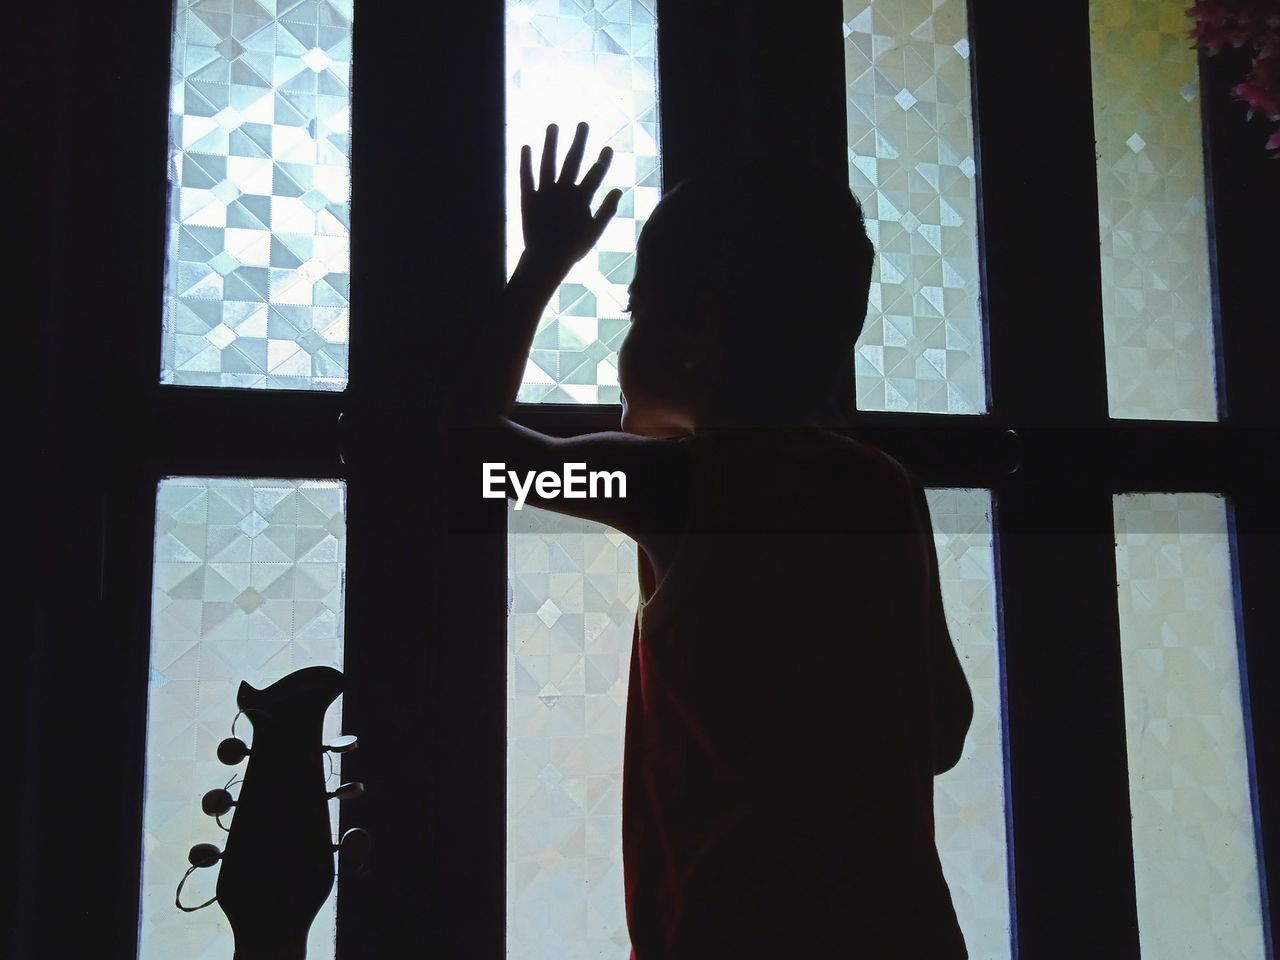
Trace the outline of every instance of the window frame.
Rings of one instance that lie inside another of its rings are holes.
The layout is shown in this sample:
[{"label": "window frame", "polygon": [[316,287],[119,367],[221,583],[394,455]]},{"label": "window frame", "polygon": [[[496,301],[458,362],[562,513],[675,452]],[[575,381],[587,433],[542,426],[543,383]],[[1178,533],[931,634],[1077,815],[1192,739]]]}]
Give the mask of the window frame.
[{"label": "window frame", "polygon": [[[166,474],[332,477],[348,481],[347,727],[363,737],[349,774],[368,783],[369,796],[342,809],[342,823],[373,830],[377,868],[365,877],[339,876],[339,957],[418,947],[452,957],[505,955],[505,519],[498,503],[479,504],[448,481],[455,463],[435,420],[432,387],[468,332],[454,319],[493,309],[504,276],[503,3],[442,6],[371,4],[356,14],[353,121],[352,380],[346,393],[214,390],[159,384],[171,2],[146,0],[127,18],[96,8],[36,13],[56,73],[43,90],[56,162],[42,172],[53,257],[36,265],[47,295],[38,346],[45,373],[39,400],[38,516],[48,518],[31,571],[37,599],[24,669],[19,897],[13,907],[15,956],[83,950],[135,958],[155,483]],[[1280,718],[1280,655],[1263,638],[1279,634],[1277,527],[1264,465],[1275,457],[1277,394],[1266,360],[1280,355],[1270,313],[1268,227],[1280,212],[1280,179],[1228,89],[1245,71],[1237,51],[1200,59],[1222,420],[1209,424],[1109,419],[1104,366],[1087,1],[1021,8],[969,0],[984,339],[991,408],[983,416],[863,412],[854,431],[899,458],[929,487],[984,487],[992,492],[1004,690],[1013,942],[1016,956],[1138,955],[1116,597],[1112,494],[1140,490],[1200,490],[1227,496],[1254,783],[1264,899],[1280,871]],[[659,5],[663,186],[723,157],[728,145],[800,137],[821,161],[845,166],[841,4],[823,0],[789,12],[786,32],[764,0]],[[517,420],[562,435],[616,427],[618,409],[521,405]],[[135,51],[127,65],[103,77],[90,68],[106,49]],[[424,57],[404,55],[403,36],[448,36]],[[62,887],[74,875],[86,902],[69,915]],[[405,116],[405,90],[424,90],[423,119]],[[128,109],[100,110],[84,97],[91,76],[101,97]],[[390,375],[414,357],[433,358],[422,374]],[[83,212],[116,233],[106,246]],[[395,131],[395,149],[363,148]],[[408,175],[433,186],[405,192]],[[1051,370],[1018,358],[1052,357]],[[225,426],[254,424],[243,438]]]}]

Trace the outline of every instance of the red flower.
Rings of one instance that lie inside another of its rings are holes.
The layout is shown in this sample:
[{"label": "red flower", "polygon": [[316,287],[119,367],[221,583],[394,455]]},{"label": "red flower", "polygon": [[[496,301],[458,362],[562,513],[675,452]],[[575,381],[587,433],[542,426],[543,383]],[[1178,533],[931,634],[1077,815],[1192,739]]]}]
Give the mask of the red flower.
[{"label": "red flower", "polygon": [[1248,119],[1252,119],[1255,112],[1259,111],[1265,114],[1269,119],[1280,120],[1280,99],[1258,85],[1251,83],[1242,83],[1231,89],[1233,95],[1249,104]]},{"label": "red flower", "polygon": [[[1231,91],[1234,97],[1249,104],[1248,120],[1259,111],[1271,120],[1280,120],[1280,9],[1275,0],[1196,0],[1186,13],[1195,22],[1188,34],[1198,47],[1213,56],[1226,46],[1251,48],[1253,52],[1251,73]],[[1267,150],[1280,150],[1280,131],[1276,131],[1266,142]]]}]

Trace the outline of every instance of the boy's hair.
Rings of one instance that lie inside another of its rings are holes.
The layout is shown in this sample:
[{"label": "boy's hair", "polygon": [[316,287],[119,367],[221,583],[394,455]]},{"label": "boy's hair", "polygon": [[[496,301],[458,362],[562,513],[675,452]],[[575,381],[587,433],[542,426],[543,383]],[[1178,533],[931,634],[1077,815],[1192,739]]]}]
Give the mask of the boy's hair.
[{"label": "boy's hair", "polygon": [[696,321],[700,306],[712,301],[726,306],[730,328],[723,347],[772,401],[809,407],[827,400],[834,380],[851,378],[853,348],[865,320],[874,254],[864,223],[862,206],[845,183],[831,181],[800,164],[785,167],[759,156],[739,163],[724,174],[701,174],[684,180],[664,195],[642,231],[637,245],[644,276],[637,276],[636,296],[661,298],[662,314],[678,321]]}]

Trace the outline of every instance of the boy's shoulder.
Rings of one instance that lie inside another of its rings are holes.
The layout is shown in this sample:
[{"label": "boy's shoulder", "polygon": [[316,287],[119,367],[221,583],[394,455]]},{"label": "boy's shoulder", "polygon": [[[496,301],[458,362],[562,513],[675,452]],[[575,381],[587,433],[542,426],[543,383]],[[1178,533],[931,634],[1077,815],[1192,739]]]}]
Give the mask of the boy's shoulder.
[{"label": "boy's shoulder", "polygon": [[918,484],[914,477],[899,461],[872,442],[825,429],[725,429],[705,431],[671,440],[651,442],[650,451],[670,463],[678,464],[687,472],[690,459],[708,462],[726,459],[756,461],[762,470],[770,463],[805,482],[819,486],[824,478],[899,498],[911,498]]},{"label": "boy's shoulder", "polygon": [[875,515],[876,526],[893,531],[914,530],[918,525],[918,505],[923,495],[918,480],[899,460],[872,442],[840,434],[829,434],[828,453],[831,461],[830,478],[835,490],[844,490],[849,511],[865,516],[869,510]]},{"label": "boy's shoulder", "polygon": [[867,441],[844,437],[845,440],[856,447],[865,461],[873,465],[881,471],[885,478],[907,491],[913,489],[915,482],[914,476],[905,468],[901,462],[878,446]]},{"label": "boy's shoulder", "polygon": [[823,431],[817,448],[834,462],[840,463],[870,479],[894,491],[910,491],[914,483],[913,477],[899,461],[872,442],[838,433]]}]

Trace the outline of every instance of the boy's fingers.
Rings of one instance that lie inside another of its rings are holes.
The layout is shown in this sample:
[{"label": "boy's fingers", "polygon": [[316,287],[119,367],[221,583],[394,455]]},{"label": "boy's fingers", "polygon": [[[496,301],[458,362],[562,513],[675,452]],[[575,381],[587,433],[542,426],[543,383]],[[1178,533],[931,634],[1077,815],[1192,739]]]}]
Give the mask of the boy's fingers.
[{"label": "boy's fingers", "polygon": [[559,182],[572,185],[576,181],[585,147],[588,125],[584,122],[580,122],[577,126],[573,140],[567,153]]},{"label": "boy's fingers", "polygon": [[607,146],[601,149],[600,157],[587,172],[580,186],[584,191],[588,200],[592,198],[602,181],[611,161],[613,151]]},{"label": "boy's fingers", "polygon": [[546,132],[541,160],[539,178],[539,184],[544,187],[555,182],[555,161],[558,129],[556,124],[552,123],[548,125]]},{"label": "boy's fingers", "polygon": [[521,149],[519,174],[522,197],[534,191],[534,185],[531,160],[531,147],[526,144]]},{"label": "boy's fingers", "polygon": [[606,195],[599,209],[592,219],[597,228],[597,232],[602,231],[612,217],[616,214],[622,194],[621,190],[615,188]]}]

